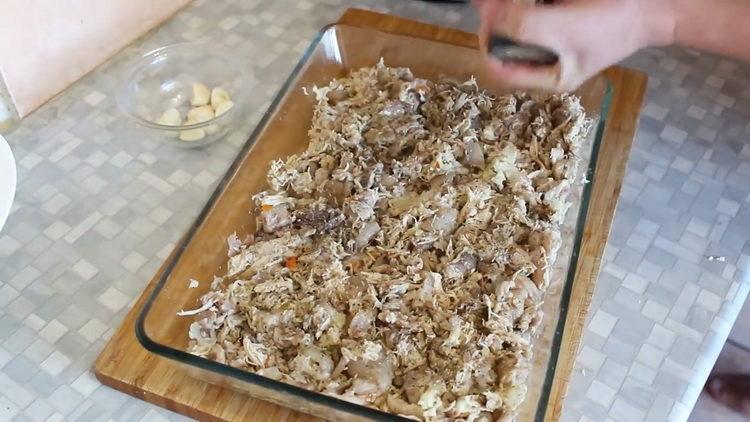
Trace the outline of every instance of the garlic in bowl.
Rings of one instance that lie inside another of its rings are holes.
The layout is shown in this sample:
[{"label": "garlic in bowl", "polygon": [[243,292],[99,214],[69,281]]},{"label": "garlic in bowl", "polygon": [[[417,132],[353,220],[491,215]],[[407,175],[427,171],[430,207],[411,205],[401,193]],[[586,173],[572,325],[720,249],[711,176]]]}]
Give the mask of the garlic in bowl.
[{"label": "garlic in bowl", "polygon": [[149,129],[167,142],[183,147],[194,147],[206,145],[221,139],[236,122],[241,108],[241,99],[247,98],[246,87],[247,76],[243,67],[232,53],[213,46],[187,43],[166,46],[145,54],[132,65],[117,97],[120,108],[139,125]]},{"label": "garlic in bowl", "polygon": [[204,85],[199,83],[194,83],[192,86],[192,91],[191,106],[202,106],[207,105],[210,99],[210,92],[208,88]]}]

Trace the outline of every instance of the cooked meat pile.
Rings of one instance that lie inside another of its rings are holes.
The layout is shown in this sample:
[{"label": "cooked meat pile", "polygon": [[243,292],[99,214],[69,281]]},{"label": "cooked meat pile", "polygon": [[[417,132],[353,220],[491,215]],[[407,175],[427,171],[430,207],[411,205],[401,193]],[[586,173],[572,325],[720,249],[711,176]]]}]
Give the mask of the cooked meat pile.
[{"label": "cooked meat pile", "polygon": [[313,90],[317,100],[306,152],[272,163],[268,176],[269,189],[252,197],[259,211],[258,232],[241,241],[236,235],[229,236],[228,274],[216,278],[198,310],[184,314],[199,314],[189,331],[191,353],[302,387],[396,414],[427,420],[510,420],[526,394],[525,382],[531,360],[531,338],[542,317],[540,307],[560,242],[560,227],[570,203],[566,200],[577,172],[577,153],[590,125],[576,96],[559,95],[537,98],[521,93],[497,97],[479,90],[475,81],[435,83],[414,77],[408,68],[388,68],[382,62]]}]

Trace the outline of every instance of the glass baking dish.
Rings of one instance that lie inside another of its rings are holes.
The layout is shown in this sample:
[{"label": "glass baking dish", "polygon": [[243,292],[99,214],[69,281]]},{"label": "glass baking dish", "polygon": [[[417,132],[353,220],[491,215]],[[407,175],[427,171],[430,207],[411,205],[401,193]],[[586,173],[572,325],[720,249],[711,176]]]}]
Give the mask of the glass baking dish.
[{"label": "glass baking dish", "polygon": [[[491,85],[482,75],[481,57],[478,50],[440,42],[340,24],[325,27],[318,35],[290,76],[168,262],[140,314],[136,326],[137,338],[147,350],[179,362],[199,379],[228,386],[253,396],[331,420],[350,420],[395,419],[393,415],[306,390],[187,353],[188,328],[195,318],[176,316],[179,310],[196,308],[200,297],[208,291],[214,274],[226,273],[227,253],[226,237],[236,231],[240,238],[255,231],[254,215],[250,214],[250,196],[264,189],[266,182],[265,175],[270,161],[300,152],[307,147],[307,132],[312,116],[314,97],[306,95],[306,88],[325,85],[333,78],[345,76],[350,70],[373,65],[382,57],[388,66],[405,66],[411,68],[415,76],[435,80],[442,76],[463,80],[476,75],[480,87],[486,88]],[[572,193],[573,203],[563,227],[563,244],[552,272],[551,282],[543,307],[545,318],[537,333],[534,346],[534,363],[528,381],[528,393],[517,418],[524,421],[544,419],[561,342],[592,183],[579,182]],[[583,148],[578,181],[592,176],[611,94],[608,82],[601,76],[588,81],[577,93],[595,123]],[[197,288],[188,288],[190,278],[202,281]]]}]

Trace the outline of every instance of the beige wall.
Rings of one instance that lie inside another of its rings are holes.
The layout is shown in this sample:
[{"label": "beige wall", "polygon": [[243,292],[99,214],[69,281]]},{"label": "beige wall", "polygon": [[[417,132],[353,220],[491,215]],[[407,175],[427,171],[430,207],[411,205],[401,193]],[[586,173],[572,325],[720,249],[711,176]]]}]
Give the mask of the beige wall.
[{"label": "beige wall", "polygon": [[0,72],[19,116],[23,117],[65,88],[143,33],[155,27],[187,4],[191,0],[0,0]]}]

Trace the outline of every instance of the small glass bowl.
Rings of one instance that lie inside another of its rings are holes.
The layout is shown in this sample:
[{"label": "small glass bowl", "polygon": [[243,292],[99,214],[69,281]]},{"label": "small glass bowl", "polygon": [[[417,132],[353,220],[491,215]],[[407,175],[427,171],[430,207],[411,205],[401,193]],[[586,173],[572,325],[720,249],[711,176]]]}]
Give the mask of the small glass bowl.
[{"label": "small glass bowl", "polygon": [[[129,70],[117,98],[120,109],[139,124],[157,134],[166,141],[180,147],[192,148],[207,145],[223,137],[236,121],[243,106],[243,100],[248,95],[244,91],[246,76],[242,65],[229,52],[218,47],[191,43],[183,43],[162,47],[147,53],[135,62]],[[216,87],[222,87],[227,91],[234,106],[222,114],[204,122],[174,126],[157,123],[159,119],[167,109],[177,108],[184,123],[191,107],[192,87],[194,83],[202,83],[210,90]],[[180,135],[189,129],[193,135],[204,134],[200,139],[188,141],[181,139]]]}]

